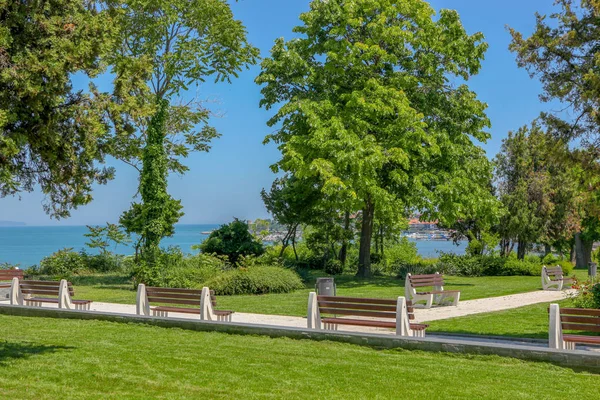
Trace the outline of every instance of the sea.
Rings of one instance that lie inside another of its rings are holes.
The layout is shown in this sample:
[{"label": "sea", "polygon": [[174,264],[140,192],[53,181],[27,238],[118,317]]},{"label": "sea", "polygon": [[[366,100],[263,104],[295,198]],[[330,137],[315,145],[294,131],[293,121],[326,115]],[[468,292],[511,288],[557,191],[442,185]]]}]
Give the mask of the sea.
[{"label": "sea", "polygon": [[[71,248],[77,251],[84,249],[90,253],[95,253],[84,245],[89,239],[83,235],[89,231],[86,226],[21,226],[17,227],[0,227],[0,264],[7,263],[18,266],[23,269],[39,264],[40,260],[58,250],[66,248]],[[191,253],[197,252],[190,247],[200,243],[208,237],[207,233],[215,229],[219,226],[210,224],[186,225],[177,225],[174,236],[163,239],[161,243],[162,247],[179,246],[184,252]],[[420,240],[408,239],[415,241],[419,252],[423,257],[437,257],[440,251],[447,252],[463,253],[467,243],[462,243],[457,246],[450,241],[430,240]],[[109,249],[115,252],[128,255],[135,252],[131,245]]]}]

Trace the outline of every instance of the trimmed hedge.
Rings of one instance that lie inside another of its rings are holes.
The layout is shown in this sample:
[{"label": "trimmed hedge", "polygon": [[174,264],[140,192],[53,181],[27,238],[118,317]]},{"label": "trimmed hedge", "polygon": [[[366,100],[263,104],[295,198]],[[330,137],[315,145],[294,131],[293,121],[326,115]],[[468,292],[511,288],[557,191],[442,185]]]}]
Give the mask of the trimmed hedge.
[{"label": "trimmed hedge", "polygon": [[207,281],[205,285],[211,288],[218,295],[264,294],[271,293],[288,293],[305,287],[298,274],[291,270],[279,267],[269,266],[253,266],[248,268],[239,268],[225,272]]}]

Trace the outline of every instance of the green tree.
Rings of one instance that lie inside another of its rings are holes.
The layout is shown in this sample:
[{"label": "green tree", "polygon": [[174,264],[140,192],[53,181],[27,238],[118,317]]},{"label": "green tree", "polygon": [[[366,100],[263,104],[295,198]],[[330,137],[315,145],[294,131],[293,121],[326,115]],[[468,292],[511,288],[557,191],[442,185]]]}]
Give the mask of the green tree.
[{"label": "green tree", "polygon": [[138,233],[140,237],[142,254],[146,261],[154,262],[160,251],[160,242],[164,237],[173,235],[175,230],[174,226],[183,213],[181,211],[182,207],[179,200],[174,200],[167,192],[167,178],[168,174],[166,150],[164,144],[166,132],[165,127],[168,109],[168,104],[167,100],[162,100],[159,109],[150,122],[147,134],[147,139],[143,157],[143,166],[140,179],[140,192],[142,203],[134,203],[131,209],[122,214],[120,223],[130,232]]},{"label": "green tree", "polygon": [[[600,94],[598,87],[600,80],[600,71],[597,66],[598,32],[600,28],[600,2],[589,0],[556,0],[558,10],[549,16],[536,14],[536,24],[533,33],[526,38],[518,31],[511,29],[512,41],[510,49],[516,53],[518,66],[528,69],[531,77],[536,77],[542,82],[543,92],[540,98],[547,102],[558,100],[567,107],[560,107],[570,112],[543,113],[542,118],[553,135],[571,143],[585,152],[587,156],[579,158],[582,163],[580,170],[590,175],[598,175],[599,169],[597,149],[600,145],[600,115],[597,111],[600,107]],[[593,240],[600,238],[595,232],[596,219],[600,216],[592,200],[600,189],[598,179],[590,178],[583,185],[584,199],[583,203],[588,209],[582,209],[580,214],[585,222],[576,238],[577,266],[583,268],[583,263],[590,259]]]},{"label": "green tree", "polygon": [[[543,131],[537,120],[529,127],[522,127],[516,132],[509,132],[508,138],[503,141],[501,151],[496,158],[496,176],[500,197],[507,211],[500,223],[500,230],[506,247],[511,239],[518,243],[517,255],[520,259],[524,258],[527,248],[534,243],[544,243],[549,247],[553,244],[573,236],[578,226],[576,213],[577,207],[578,183],[573,178],[574,173],[573,166],[569,159],[569,150],[566,144]],[[503,254],[507,253],[505,248]]]},{"label": "green tree", "polygon": [[182,215],[180,203],[167,194],[167,178],[169,171],[183,173],[189,169],[180,161],[192,151],[209,151],[211,140],[219,136],[216,130],[207,123],[211,112],[196,99],[183,103],[176,103],[174,98],[189,91],[190,84],[197,85],[212,76],[217,81],[228,81],[244,67],[255,62],[258,51],[247,43],[245,29],[241,22],[234,19],[229,4],[224,0],[107,0],[108,9],[115,17],[120,28],[120,40],[110,61],[115,75],[113,94],[93,93],[105,103],[106,112],[115,134],[111,143],[118,158],[140,170],[140,192],[142,204],[133,204],[120,220],[128,231],[140,234],[142,254],[156,254],[162,238],[174,234],[174,225]]},{"label": "green tree", "polygon": [[482,34],[467,35],[456,11],[442,10],[437,18],[433,9],[423,0],[396,2],[384,0],[346,1],[342,0],[314,1],[310,5],[310,11],[301,15],[302,25],[293,29],[300,37],[287,42],[279,38],[271,51],[271,57],[264,60],[257,83],[263,85],[261,105],[268,108],[281,106],[268,124],[279,128],[265,139],[279,144],[283,156],[273,169],[292,173],[300,179],[309,177],[320,180],[323,192],[342,211],[361,210],[361,225],[358,275],[370,275],[370,253],[376,209],[388,214],[394,212],[406,215],[412,210],[418,209],[429,215],[444,213],[448,220],[460,216],[459,202],[485,194],[471,179],[473,164],[487,162],[482,151],[472,140],[486,141],[489,135],[483,131],[490,124],[484,112],[486,107],[462,81],[477,73],[486,48]]},{"label": "green tree", "polygon": [[99,105],[90,95],[73,88],[72,77],[76,75],[92,77],[104,71],[103,59],[110,49],[116,25],[106,10],[94,7],[91,2],[75,0],[36,1],[32,0],[0,0],[0,197],[31,191],[38,184],[45,196],[44,210],[55,218],[68,217],[70,209],[89,203],[94,183],[104,184],[113,177],[114,169],[99,166],[111,150],[107,143],[107,128],[104,123]]},{"label": "green tree", "polygon": [[264,248],[261,242],[257,241],[250,231],[247,223],[236,218],[232,223],[223,225],[218,229],[212,232],[208,238],[197,247],[204,253],[222,255],[226,255],[232,264],[236,264],[242,256],[248,256],[252,255],[256,256],[260,255],[264,252]]},{"label": "green tree", "polygon": [[260,193],[266,208],[273,217],[276,222],[286,227],[286,232],[282,240],[282,248],[279,256],[282,257],[286,249],[291,242],[296,259],[298,259],[295,245],[299,227],[309,224],[314,220],[315,208],[317,202],[322,197],[320,189],[314,185],[314,182],[298,179],[293,176],[287,175],[274,181],[269,192],[264,189]]}]

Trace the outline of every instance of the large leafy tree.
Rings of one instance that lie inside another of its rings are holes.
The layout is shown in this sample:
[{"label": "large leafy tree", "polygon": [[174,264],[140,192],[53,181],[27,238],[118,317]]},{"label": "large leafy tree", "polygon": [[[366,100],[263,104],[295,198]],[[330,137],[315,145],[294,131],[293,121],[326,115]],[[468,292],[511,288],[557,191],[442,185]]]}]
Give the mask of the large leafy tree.
[{"label": "large leafy tree", "polygon": [[68,217],[70,209],[89,203],[92,199],[91,192],[94,183],[104,183],[114,175],[112,168],[99,168],[109,150],[106,141],[107,130],[96,102],[87,94],[74,89],[72,79],[77,73],[93,77],[103,70],[102,58],[110,49],[116,25],[106,10],[96,9],[91,3],[80,0],[0,0],[0,197],[31,191],[38,185],[46,197],[44,208],[52,217]]},{"label": "large leafy tree", "polygon": [[500,197],[506,208],[507,212],[501,220],[499,229],[504,239],[505,247],[511,239],[518,243],[517,256],[522,259],[525,255],[527,247],[535,243],[543,243],[549,246],[559,243],[572,236],[579,227],[579,219],[577,210],[578,198],[578,183],[573,177],[574,173],[573,166],[569,159],[569,150],[564,142],[556,139],[544,132],[537,120],[529,127],[525,126],[514,132],[509,132],[496,159],[496,176]]},{"label": "large leafy tree", "polygon": [[[580,169],[591,175],[597,175],[600,169],[598,158],[600,151],[600,94],[598,88],[600,84],[600,70],[598,66],[598,49],[600,45],[600,2],[588,0],[556,0],[557,11],[549,16],[537,14],[535,30],[528,38],[511,28],[513,40],[509,48],[516,53],[518,65],[527,69],[532,77],[536,77],[542,82],[543,92],[540,97],[542,101],[561,101],[569,112],[547,113],[541,115],[552,134],[579,147],[587,155],[578,159],[582,162]],[[593,201],[583,201],[589,207],[581,212],[584,222],[582,230],[577,236],[578,267],[584,260],[589,260],[593,241],[600,237],[595,233],[598,217]],[[597,197],[594,193],[600,189],[598,180],[591,177],[583,186],[588,200]]]},{"label": "large leafy tree", "polygon": [[217,131],[209,125],[210,111],[195,97],[187,102],[178,101],[178,96],[189,94],[190,85],[197,85],[208,78],[227,82],[244,67],[255,62],[259,51],[247,43],[245,29],[241,22],[235,19],[226,0],[107,0],[108,8],[118,21],[120,28],[120,40],[111,61],[115,78],[113,94],[103,94],[95,90],[96,95],[105,102],[107,113],[115,133],[112,145],[118,158],[140,169],[140,192],[143,203],[134,205],[120,219],[129,231],[141,234],[142,250],[154,254],[162,238],[173,234],[175,224],[181,215],[179,202],[167,194],[167,178],[169,171],[185,172],[188,168],[180,161],[192,151],[209,151],[211,139],[218,137]]},{"label": "large leafy tree", "polygon": [[369,275],[371,244],[376,209],[388,215],[393,212],[405,215],[411,210],[420,209],[428,216],[444,214],[448,220],[456,219],[462,212],[460,205],[475,197],[485,198],[485,191],[471,177],[478,164],[487,162],[482,151],[472,140],[485,141],[489,135],[483,131],[490,124],[484,112],[486,107],[463,82],[478,71],[486,48],[482,34],[467,35],[456,11],[442,10],[437,18],[433,9],[423,0],[391,1],[387,0],[323,1],[311,1],[310,11],[301,15],[302,25],[293,29],[300,37],[287,42],[279,38],[271,51],[271,57],[264,60],[257,83],[263,84],[261,105],[268,108],[281,106],[268,124],[279,128],[266,138],[279,144],[283,157],[273,168],[293,173],[298,178],[314,177],[321,181],[323,191],[328,197],[337,199],[339,210],[361,210],[359,275]]}]

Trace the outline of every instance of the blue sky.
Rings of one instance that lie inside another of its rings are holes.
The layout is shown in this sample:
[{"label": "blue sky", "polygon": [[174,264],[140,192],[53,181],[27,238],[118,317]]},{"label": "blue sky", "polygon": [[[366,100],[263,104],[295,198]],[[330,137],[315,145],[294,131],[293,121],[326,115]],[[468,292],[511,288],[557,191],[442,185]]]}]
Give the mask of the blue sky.
[{"label": "blue sky", "polygon": [[[212,152],[194,154],[186,161],[191,170],[184,176],[173,175],[169,181],[169,190],[174,197],[182,200],[185,214],[180,223],[224,223],[234,218],[251,219],[268,216],[259,195],[262,187],[269,188],[274,177],[269,167],[280,156],[274,145],[262,145],[263,137],[272,130],[265,124],[272,113],[259,108],[260,88],[253,82],[260,69],[256,65],[230,84],[207,84],[199,87],[198,94],[201,98],[210,98],[219,100],[212,108],[224,115],[211,121],[223,136],[214,142]],[[508,51],[510,36],[506,28],[507,24],[526,34],[531,32],[535,24],[534,12],[549,14],[553,9],[553,0],[513,0],[493,1],[471,0],[430,0],[434,9],[448,8],[457,10],[468,33],[483,32],[489,45],[480,74],[469,81],[470,86],[489,107],[487,112],[492,122],[491,139],[484,147],[489,157],[495,156],[508,132],[528,123],[539,115],[540,111],[549,110],[551,106],[539,102],[540,84],[529,77],[525,70],[517,68],[514,55]],[[93,203],[72,212],[72,218],[59,221],[51,220],[43,211],[41,204],[43,197],[41,193],[22,194],[21,198],[0,198],[0,220],[21,221],[31,225],[67,225],[100,224],[117,221],[120,214],[129,207],[137,187],[137,175],[131,167],[112,160],[109,164],[117,167],[117,178],[109,184],[95,188]],[[292,38],[292,28],[299,24],[298,15],[308,10],[309,0],[242,0],[232,5],[236,18],[241,19],[247,27],[250,41],[261,50],[263,56],[267,56],[274,40],[279,37]]]}]

